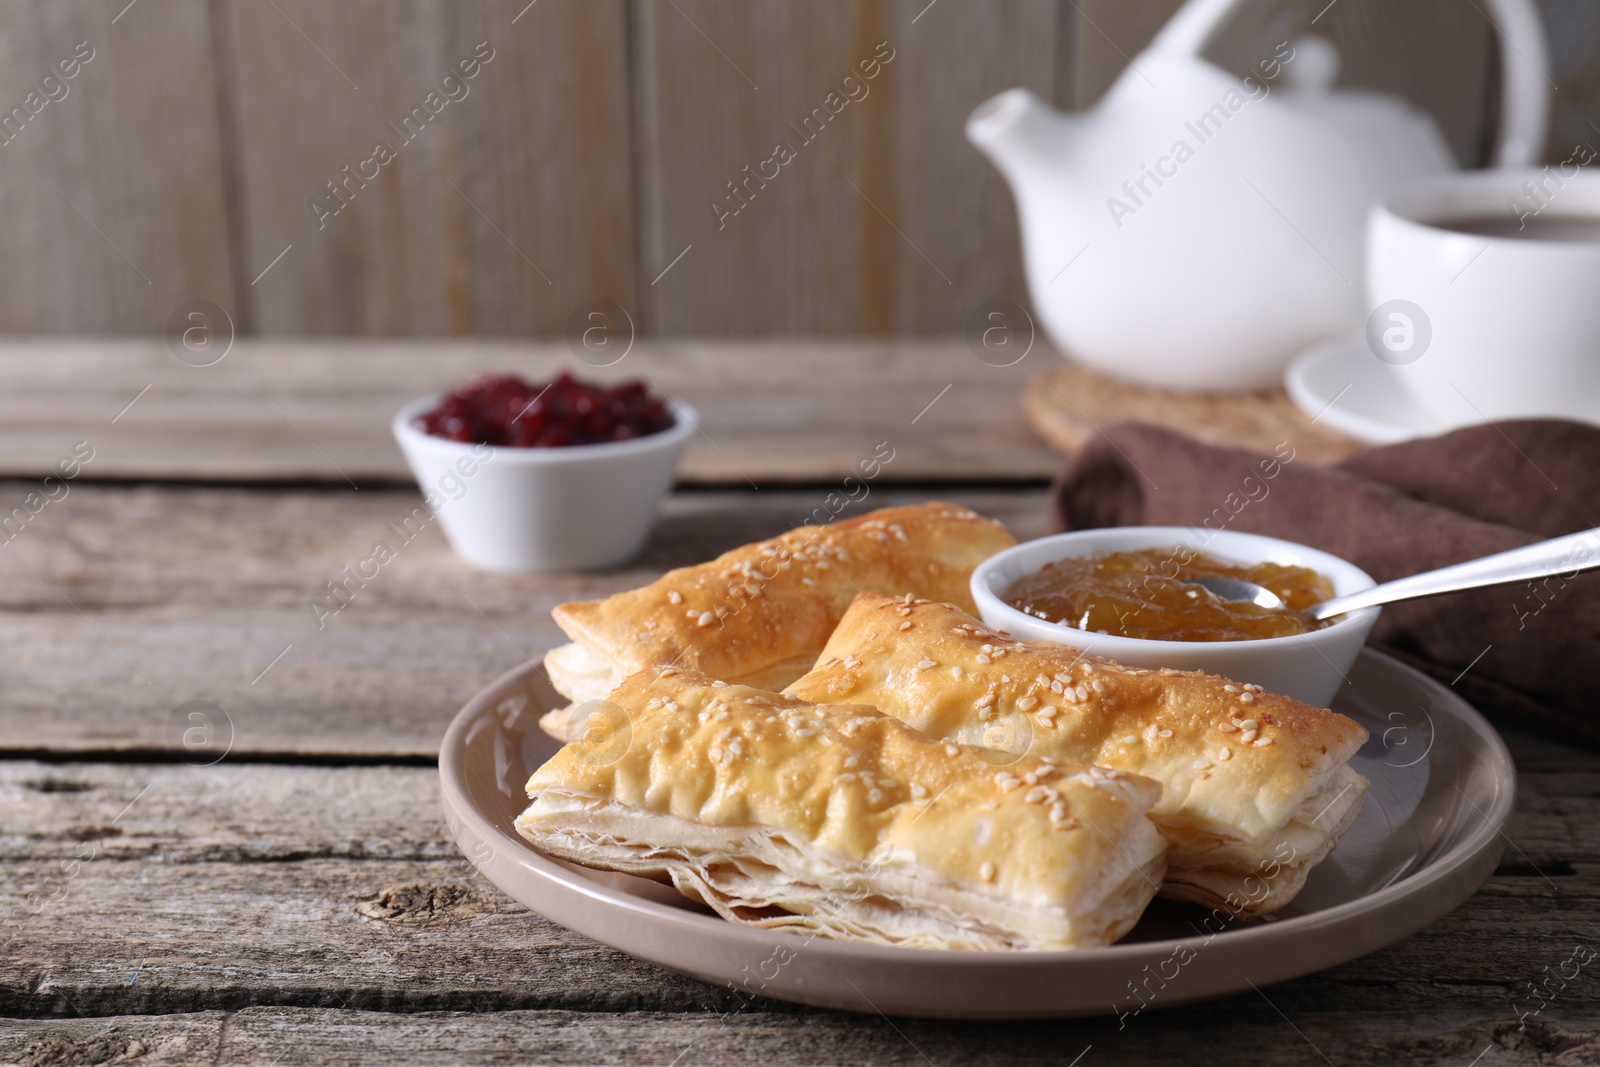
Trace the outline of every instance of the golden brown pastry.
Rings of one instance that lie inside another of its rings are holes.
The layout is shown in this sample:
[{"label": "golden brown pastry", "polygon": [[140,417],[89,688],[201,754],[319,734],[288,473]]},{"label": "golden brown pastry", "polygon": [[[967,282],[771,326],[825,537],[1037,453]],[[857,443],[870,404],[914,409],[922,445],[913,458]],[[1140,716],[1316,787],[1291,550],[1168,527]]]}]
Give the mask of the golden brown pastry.
[{"label": "golden brown pastry", "polygon": [[822,526],[802,526],[775,538],[733,550],[706,564],[674,570],[648,586],[601,600],[560,604],[553,612],[554,620],[573,641],[548,653],[544,663],[554,687],[573,701],[602,698],[627,675],[649,666],[674,665],[700,670],[722,679],[777,690],[809,670],[853,597],[860,591],[910,593],[971,607],[968,579],[977,563],[1016,542],[1003,527],[963,507],[932,501],[918,506],[884,508],[855,519]]},{"label": "golden brown pastry", "polygon": [[999,769],[974,748],[931,739],[868,707],[816,705],[674,668],[652,668],[628,678],[605,702],[620,726],[592,747],[581,739],[560,749],[526,784],[533,803],[517,820],[517,829],[542,852],[576,863],[668,881],[731,921],[882,944],[965,949],[1065,948],[1107,944],[1131,929],[1160,883],[1166,842],[1143,814],[1159,793],[1157,784],[1136,776],[1049,757],[1029,757]]},{"label": "golden brown pastry", "polygon": [[1282,908],[1302,889],[1307,872],[1327,855],[1356,816],[1368,783],[1346,763],[1367,738],[1367,731],[1345,716],[1203,673],[1129,668],[1059,645],[1020,641],[996,632],[952,605],[864,593],[852,604],[815,668],[786,691],[807,701],[869,703],[933,737],[1018,752],[1075,759],[1146,776],[1163,784],[1163,795],[1149,813],[1172,845],[1163,896],[1255,916]]}]

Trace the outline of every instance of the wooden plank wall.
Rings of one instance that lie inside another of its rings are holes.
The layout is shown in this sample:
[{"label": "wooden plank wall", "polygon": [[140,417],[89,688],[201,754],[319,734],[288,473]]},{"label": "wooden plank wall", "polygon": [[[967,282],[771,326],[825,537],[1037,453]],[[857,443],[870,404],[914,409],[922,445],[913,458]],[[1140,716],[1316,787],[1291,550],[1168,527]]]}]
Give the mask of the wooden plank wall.
[{"label": "wooden plank wall", "polygon": [[[187,297],[229,303],[235,291],[229,255],[228,216],[230,205],[223,176],[223,121],[218,111],[213,43],[205,0],[168,0],[142,4],[113,24],[119,6],[110,0],[5,0],[0,5],[0,114],[37,109],[0,147],[0,330],[15,333],[159,333],[168,311]],[[68,80],[57,66],[81,44],[84,58]]]},{"label": "wooden plank wall", "polygon": [[[1052,97],[1061,12],[1055,0],[891,0],[867,0],[818,8],[782,0],[676,0],[640,5],[639,121],[644,212],[641,247],[646,327],[670,334],[946,332],[961,329],[966,311],[997,297],[1021,298],[1022,284],[1011,205],[998,176],[965,143],[961,125],[983,99],[1016,84]],[[743,186],[744,167],[758,168],[779,143],[793,148],[795,156],[765,188]],[[837,107],[851,89],[861,99],[845,103],[835,119],[802,124],[818,108]],[[692,243],[679,267],[651,286],[654,271]],[[722,57],[700,36],[698,27],[720,38]],[[750,198],[746,206],[729,191],[729,180]]]},{"label": "wooden plank wall", "polygon": [[[246,327],[270,334],[308,333],[370,335],[559,334],[572,307],[594,297],[628,304],[634,299],[633,188],[630,172],[625,8],[621,0],[541,0],[513,23],[521,5],[475,0],[226,0],[216,8],[232,106],[241,212],[241,275],[247,283],[289,244],[295,247],[243,297]],[[363,165],[380,141],[394,150],[392,162]],[[478,62],[476,77],[463,78],[457,64]],[[341,188],[347,204],[327,192],[329,180]],[[309,210],[311,198],[320,198],[329,214]]]},{"label": "wooden plank wall", "polygon": [[[95,55],[0,151],[0,332],[160,334],[180,301],[206,298],[226,308],[240,333],[376,336],[560,336],[579,305],[601,299],[626,307],[641,333],[668,336],[931,334],[959,331],[976,305],[998,297],[1026,303],[1012,202],[997,174],[965,143],[961,125],[974,105],[1001,88],[1023,84],[1065,108],[1090,105],[1180,3],[1176,0],[730,0],[95,0],[0,0],[0,115],[17,106],[80,41]],[[1277,41],[1310,28],[1334,38],[1345,55],[1345,82],[1400,92],[1433,113],[1462,162],[1480,164],[1493,132],[1498,56],[1479,5],[1445,0],[1247,0],[1214,55],[1239,70]],[[1550,158],[1564,159],[1580,141],[1600,145],[1600,7],[1582,0],[1542,0],[1554,50],[1557,92]],[[833,91],[854,97],[817,132],[801,124]],[[442,82],[483,41],[493,54],[470,81]],[[795,153],[770,181],[748,181],[782,142]],[[401,123],[421,104],[429,117],[412,136]],[[366,163],[381,140],[394,151],[390,162]]]}]

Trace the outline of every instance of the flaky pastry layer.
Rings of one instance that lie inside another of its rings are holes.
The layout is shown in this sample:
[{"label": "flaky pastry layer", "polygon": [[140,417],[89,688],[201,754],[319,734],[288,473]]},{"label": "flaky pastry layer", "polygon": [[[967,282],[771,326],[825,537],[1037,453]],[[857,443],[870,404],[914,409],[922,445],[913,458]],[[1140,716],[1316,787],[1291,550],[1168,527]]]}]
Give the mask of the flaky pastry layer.
[{"label": "flaky pastry layer", "polygon": [[1271,848],[1259,847],[1245,848],[1228,838],[1193,838],[1186,867],[1169,867],[1160,895],[1168,899],[1183,900],[1250,918],[1272,913],[1289,904],[1304,886],[1309,872],[1328,856],[1357,817],[1368,782],[1347,766],[1343,768],[1321,789],[1311,795]]},{"label": "flaky pastry layer", "polygon": [[777,690],[809,670],[857,590],[917,594],[971,607],[968,579],[977,563],[1016,542],[1003,527],[965,508],[935,501],[922,505],[887,508],[826,526],[802,526],[773,539],[741,547],[702,565],[674,570],[647,586],[600,600],[559,604],[552,616],[574,643],[551,652],[545,662],[554,686],[572,701],[601,697],[625,677],[648,666],[674,665],[703,671],[717,678]]},{"label": "flaky pastry layer", "polygon": [[[1139,774],[1162,783],[1164,793],[1149,813],[1169,841],[1169,894],[1219,907],[1242,888],[1243,877],[1272,868],[1271,907],[1281,907],[1299,890],[1310,867],[1325,857],[1358,808],[1367,783],[1347,767],[1349,759],[1366,739],[1367,731],[1345,716],[1203,673],[1129,668],[1060,645],[1020,641],[992,630],[954,605],[864,593],[850,607],[813,670],[786,689],[803,700],[869,703],[932,736],[1016,752],[1065,757]],[[1335,807],[1315,824],[1302,818],[1308,804]],[[1271,910],[1258,901],[1245,910],[1249,915]]]},{"label": "flaky pastry layer", "polygon": [[833,937],[887,944],[972,949],[1063,948],[1107,943],[1130,930],[1160,883],[1166,843],[1144,814],[1160,791],[1150,780],[1062,759],[1012,757],[931,739],[868,706],[820,706],[670,667],[631,675],[606,701],[604,730],[587,730],[534,773],[527,786],[533,802],[516,823],[520,832],[541,850],[579,864],[664,879],[732,921],[803,929]]}]

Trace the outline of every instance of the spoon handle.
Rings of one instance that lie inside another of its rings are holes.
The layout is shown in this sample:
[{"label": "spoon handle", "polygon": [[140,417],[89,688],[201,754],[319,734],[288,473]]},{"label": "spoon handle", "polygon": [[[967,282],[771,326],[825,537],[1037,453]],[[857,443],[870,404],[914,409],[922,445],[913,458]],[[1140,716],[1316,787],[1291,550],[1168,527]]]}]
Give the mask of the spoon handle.
[{"label": "spoon handle", "polygon": [[1326,601],[1309,609],[1309,615],[1319,620],[1365,607],[1471,589],[1559,575],[1569,577],[1581,572],[1600,568],[1600,527],[1385,583],[1351,594]]}]

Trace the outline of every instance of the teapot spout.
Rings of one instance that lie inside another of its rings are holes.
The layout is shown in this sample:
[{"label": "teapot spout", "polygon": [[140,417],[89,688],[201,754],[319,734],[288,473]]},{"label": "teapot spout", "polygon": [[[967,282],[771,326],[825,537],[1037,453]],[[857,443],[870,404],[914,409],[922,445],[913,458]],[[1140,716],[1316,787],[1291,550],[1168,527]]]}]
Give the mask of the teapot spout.
[{"label": "teapot spout", "polygon": [[1015,87],[996,95],[977,107],[968,118],[965,129],[967,138],[1000,170],[1016,194],[1027,185],[1047,177],[1059,178],[1063,160],[1064,139],[1073,120],[1052,109],[1030,90]]}]

